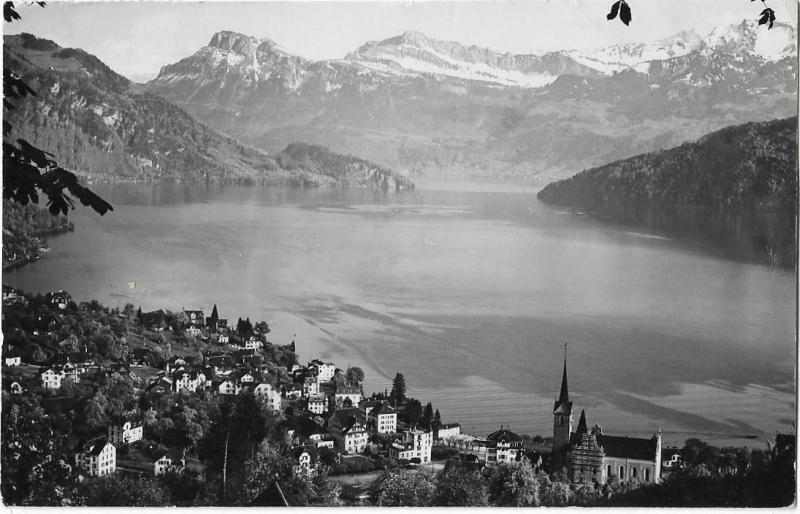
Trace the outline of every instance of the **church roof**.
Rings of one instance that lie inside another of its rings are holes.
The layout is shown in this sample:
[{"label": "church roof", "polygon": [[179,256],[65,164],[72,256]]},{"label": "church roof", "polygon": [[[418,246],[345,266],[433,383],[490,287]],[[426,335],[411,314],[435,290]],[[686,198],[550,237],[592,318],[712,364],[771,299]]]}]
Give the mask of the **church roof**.
[{"label": "church roof", "polygon": [[585,411],[586,410],[582,409],[577,429],[577,433],[579,434],[588,432],[586,420]]},{"label": "church roof", "polygon": [[[655,438],[646,439],[623,436],[613,436],[598,433],[596,436],[597,444],[603,448],[605,457],[614,458],[632,459],[650,461],[655,461],[657,445]],[[581,434],[577,432],[572,432],[570,439],[570,445],[577,444],[580,440]]]}]

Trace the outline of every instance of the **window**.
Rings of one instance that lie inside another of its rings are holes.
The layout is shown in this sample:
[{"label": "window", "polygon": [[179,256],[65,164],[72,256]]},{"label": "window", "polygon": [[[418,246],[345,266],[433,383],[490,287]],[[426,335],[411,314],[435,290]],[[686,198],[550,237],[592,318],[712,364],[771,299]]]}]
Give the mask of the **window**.
[{"label": "window", "polygon": [[624,480],[625,475],[624,472],[624,468],[625,467],[621,466],[619,468],[619,473],[618,478],[619,476],[620,480]]},{"label": "window", "polygon": [[636,478],[637,476],[637,468],[633,467],[631,469],[631,477]]},{"label": "window", "polygon": [[647,468],[645,470],[645,481],[648,482],[650,481],[650,470],[651,469]]},{"label": "window", "polygon": [[606,478],[609,479],[612,474],[612,467],[613,466],[609,465],[607,467],[607,474]]}]

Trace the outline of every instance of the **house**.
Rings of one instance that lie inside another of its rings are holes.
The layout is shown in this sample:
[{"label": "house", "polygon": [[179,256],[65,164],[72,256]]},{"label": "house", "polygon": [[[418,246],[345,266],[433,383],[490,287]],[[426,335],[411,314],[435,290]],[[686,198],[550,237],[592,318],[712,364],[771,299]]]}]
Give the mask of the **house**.
[{"label": "house", "polygon": [[191,372],[185,369],[181,369],[174,372],[172,376],[172,387],[175,392],[179,393],[184,390],[192,392],[196,392],[197,389],[200,382],[205,382],[205,376],[194,371]]},{"label": "house", "polygon": [[185,367],[187,363],[181,356],[175,356],[167,360],[167,367],[166,369],[167,373],[172,373],[181,368]]},{"label": "house", "polygon": [[150,383],[145,390],[146,393],[151,393],[161,395],[169,393],[172,389],[172,383],[170,379],[163,376],[155,380]]},{"label": "house", "polygon": [[308,477],[316,475],[317,471],[318,457],[318,453],[316,447],[312,446],[297,446],[291,450],[292,457],[296,463],[293,468],[295,474]]},{"label": "house", "polygon": [[303,397],[303,390],[302,385],[296,383],[292,383],[287,385],[283,389],[283,395],[286,399],[291,398],[297,399]]},{"label": "house", "polygon": [[52,292],[48,293],[46,297],[49,304],[57,307],[62,310],[66,309],[67,306],[72,299],[70,294],[62,290],[56,292]]},{"label": "house", "polygon": [[198,327],[200,326],[190,325],[185,331],[188,337],[197,338],[202,334],[202,330]]},{"label": "house", "polygon": [[254,384],[253,393],[255,397],[265,403],[270,410],[276,412],[281,411],[281,394],[270,384],[266,382],[261,382]]},{"label": "house", "polygon": [[3,364],[9,367],[19,366],[22,362],[22,355],[16,350],[10,350],[3,353]]},{"label": "house", "polygon": [[149,348],[135,348],[132,353],[132,365],[144,367],[145,366],[153,366],[155,362],[155,357],[152,350]]},{"label": "house", "polygon": [[71,362],[67,361],[62,367],[62,372],[63,378],[61,379],[66,379],[70,380],[74,383],[79,383],[82,370],[85,374],[86,368],[81,368]]},{"label": "house", "polygon": [[334,401],[337,408],[346,405],[345,401],[349,400],[349,406],[357,406],[362,399],[361,389],[358,385],[344,384],[337,384],[334,393]]},{"label": "house", "polygon": [[155,460],[153,465],[154,469],[154,475],[159,476],[169,472],[173,472],[180,473],[186,467],[186,460],[184,452],[175,449],[171,449]]},{"label": "house", "polygon": [[4,302],[13,303],[20,298],[19,292],[10,286],[3,284],[2,287],[2,299]]},{"label": "house", "polygon": [[444,424],[440,425],[435,435],[436,439],[439,440],[446,441],[451,438],[458,437],[461,433],[461,425],[457,423],[451,424]]},{"label": "house", "polygon": [[200,327],[204,326],[205,318],[202,310],[184,310],[183,313],[186,321],[191,325]]},{"label": "house", "polygon": [[309,417],[300,415],[288,418],[284,423],[286,427],[288,435],[294,444],[298,444],[302,445],[311,443],[319,447],[321,443],[326,440],[326,431],[315,421]]},{"label": "house", "polygon": [[585,411],[582,410],[577,430],[572,433],[572,403],[569,398],[567,378],[566,354],[559,399],[554,402],[554,414],[553,452],[551,456],[551,472],[566,470],[570,480],[577,483],[605,483],[614,476],[622,482],[636,482],[644,484],[660,482],[661,472],[661,436],[660,432],[649,438],[637,438],[625,436],[614,436],[603,434],[601,427],[596,424],[590,431],[587,425]]},{"label": "house", "polygon": [[332,435],[336,437],[339,448],[342,453],[362,453],[367,444],[369,436],[367,431],[363,414],[359,409],[354,408],[335,410],[328,421],[328,428]]},{"label": "house", "polygon": [[427,463],[431,461],[431,451],[433,443],[433,436],[432,432],[423,431],[416,428],[401,431],[401,438],[398,439],[389,446],[389,456],[394,459],[411,461],[413,459],[419,459],[419,463]]},{"label": "house", "polygon": [[310,369],[313,365],[315,368],[317,377],[319,382],[323,383],[328,382],[332,379],[335,373],[336,368],[334,364],[329,362],[325,363],[318,359],[314,359],[307,364]]},{"label": "house", "polygon": [[108,427],[108,440],[116,446],[126,445],[143,439],[143,425],[142,421],[126,420],[122,423],[113,424]]},{"label": "house", "polygon": [[683,463],[681,453],[681,449],[677,448],[663,448],[661,452],[661,463],[662,471],[671,471],[680,468]]},{"label": "house", "polygon": [[309,374],[304,377],[302,384],[303,392],[303,396],[306,397],[314,396],[319,394],[319,384],[317,376],[311,375]]},{"label": "house", "polygon": [[370,430],[379,434],[392,433],[396,431],[397,427],[397,411],[386,402],[382,402],[376,407],[371,409],[367,418]]},{"label": "house", "polygon": [[240,388],[237,386],[236,381],[228,377],[227,379],[215,382],[212,387],[218,394],[227,395],[234,395],[240,393]]},{"label": "house", "polygon": [[517,461],[521,459],[523,452],[523,442],[521,436],[513,432],[507,427],[505,428],[501,425],[500,429],[488,435],[485,440],[486,446],[485,461],[488,466],[492,466],[500,463]]},{"label": "house", "polygon": [[245,349],[255,350],[263,347],[263,342],[255,336],[251,336],[245,343]]},{"label": "house", "polygon": [[358,407],[364,412],[365,417],[369,417],[370,411],[382,403],[382,400],[368,399],[363,399],[358,403]]},{"label": "house", "polygon": [[64,375],[63,370],[59,367],[48,367],[39,373],[41,379],[43,388],[53,390],[60,389]]},{"label": "house", "polygon": [[75,455],[75,462],[76,466],[82,468],[88,476],[103,476],[113,474],[116,469],[116,447],[106,439],[102,437],[91,440],[80,446],[78,451]]},{"label": "house", "polygon": [[327,401],[325,397],[321,395],[317,395],[313,396],[310,396],[307,401],[307,410],[315,414],[324,414],[327,410]]}]

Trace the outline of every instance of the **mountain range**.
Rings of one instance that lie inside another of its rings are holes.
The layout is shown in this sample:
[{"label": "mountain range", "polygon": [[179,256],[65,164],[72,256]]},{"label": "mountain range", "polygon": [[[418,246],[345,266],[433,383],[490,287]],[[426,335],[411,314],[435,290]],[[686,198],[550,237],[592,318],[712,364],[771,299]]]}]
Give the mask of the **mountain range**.
[{"label": "mountain range", "polygon": [[484,176],[522,176],[542,185],[588,167],[679,144],[732,124],[786,117],[795,114],[797,89],[796,28],[778,22],[771,31],[747,19],[739,24],[717,28],[707,34],[685,31],[652,43],[617,45],[592,51],[564,50],[532,54],[513,54],[431,38],[415,31],[379,41],[365,43],[342,59],[314,61],[292,54],[273,41],[227,31],[214,34],[207,45],[190,56],[165,67],[144,87],[180,106],[206,124],[264,151],[274,152],[297,140],[318,144],[405,171]]},{"label": "mountain range", "polygon": [[336,186],[344,184],[381,187],[413,187],[409,180],[387,168],[353,157],[340,155],[306,145],[297,145],[273,154],[254,148],[199,122],[181,108],[116,73],[94,56],[80,49],[62,48],[54,42],[26,34],[4,36],[3,54],[5,67],[21,75],[24,81],[37,93],[22,100],[16,109],[6,111],[6,118],[14,127],[13,137],[26,139],[31,143],[54,154],[60,164],[94,180],[147,180],[151,179],[228,181],[232,180]]}]

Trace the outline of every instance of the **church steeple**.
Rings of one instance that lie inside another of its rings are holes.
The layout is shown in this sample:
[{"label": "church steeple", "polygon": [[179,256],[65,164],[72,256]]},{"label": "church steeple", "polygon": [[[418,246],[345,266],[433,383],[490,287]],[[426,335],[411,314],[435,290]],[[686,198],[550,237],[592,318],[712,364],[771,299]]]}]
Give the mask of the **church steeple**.
[{"label": "church steeple", "polygon": [[[564,349],[564,364],[560,394],[558,399],[554,403],[553,448],[551,458],[551,471],[561,472],[566,465],[566,455],[570,442],[573,424],[572,411],[572,403],[569,398],[567,375],[567,368],[566,353],[567,345],[565,342]],[[585,425],[585,417],[583,421]]]},{"label": "church steeple", "polygon": [[559,402],[569,402],[567,371],[566,346],[565,342],[565,348],[564,363],[562,379],[560,394],[559,398]]},{"label": "church steeple", "polygon": [[564,362],[561,386],[559,398],[554,404],[554,413],[559,411],[566,414],[571,414],[572,403],[569,398],[567,372],[567,344],[565,341],[564,350]]}]

